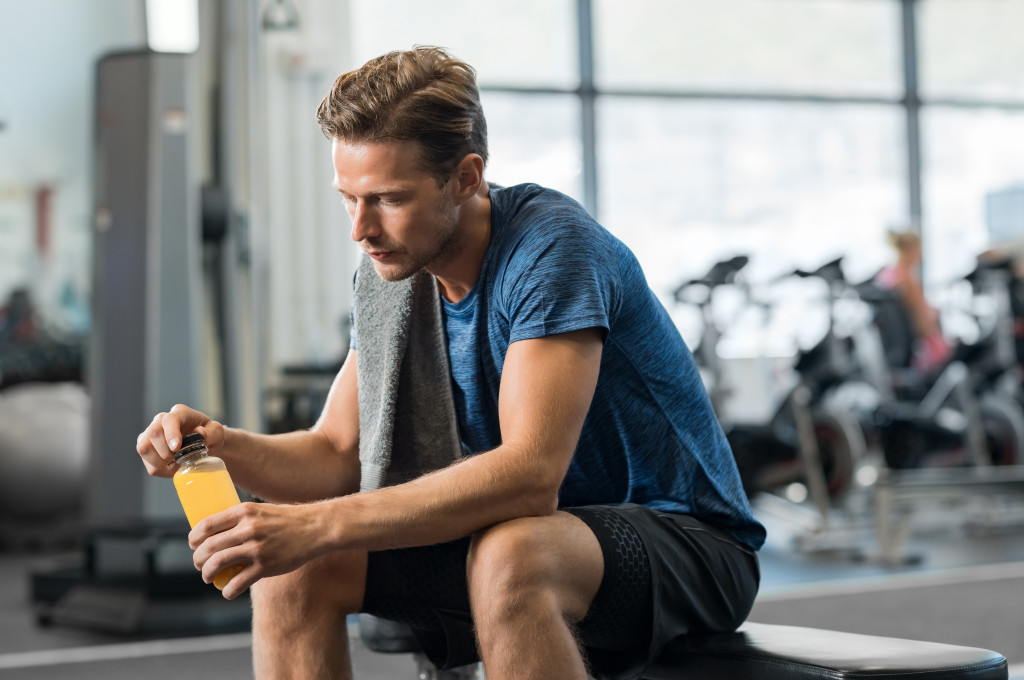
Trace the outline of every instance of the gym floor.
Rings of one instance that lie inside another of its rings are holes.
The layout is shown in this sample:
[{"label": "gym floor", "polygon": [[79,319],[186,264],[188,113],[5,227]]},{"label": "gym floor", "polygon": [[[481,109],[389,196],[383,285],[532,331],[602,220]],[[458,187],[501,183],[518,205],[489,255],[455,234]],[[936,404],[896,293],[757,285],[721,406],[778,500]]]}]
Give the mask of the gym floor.
[{"label": "gym floor", "polygon": [[[988,648],[1004,654],[1010,662],[1010,680],[1024,680],[1024,521],[1020,521],[1024,507],[1001,505],[1001,519],[981,523],[964,518],[978,517],[977,508],[939,504],[914,511],[904,553],[907,559],[896,565],[876,561],[870,531],[857,524],[834,518],[829,531],[809,531],[805,512],[794,514],[776,502],[755,502],[755,511],[769,529],[769,540],[761,552],[763,588],[749,620],[827,628]],[[155,634],[124,636],[67,625],[40,626],[29,593],[29,574],[66,555],[40,549],[0,552],[0,679],[39,680],[52,678],[177,680],[183,678],[251,679],[250,635],[241,629],[194,637]],[[417,677],[411,656],[372,653],[353,635],[353,661],[358,679],[389,680]],[[216,603],[221,621],[245,616],[247,602]]]}]

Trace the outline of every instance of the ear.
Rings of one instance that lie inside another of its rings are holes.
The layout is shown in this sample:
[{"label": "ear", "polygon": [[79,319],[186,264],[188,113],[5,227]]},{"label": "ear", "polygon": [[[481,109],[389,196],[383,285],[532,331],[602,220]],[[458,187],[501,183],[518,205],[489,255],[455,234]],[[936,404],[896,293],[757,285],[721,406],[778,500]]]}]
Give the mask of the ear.
[{"label": "ear", "polygon": [[461,205],[477,194],[483,181],[484,162],[481,156],[471,152],[463,158],[453,172],[453,177],[455,193],[454,197],[456,205]]}]

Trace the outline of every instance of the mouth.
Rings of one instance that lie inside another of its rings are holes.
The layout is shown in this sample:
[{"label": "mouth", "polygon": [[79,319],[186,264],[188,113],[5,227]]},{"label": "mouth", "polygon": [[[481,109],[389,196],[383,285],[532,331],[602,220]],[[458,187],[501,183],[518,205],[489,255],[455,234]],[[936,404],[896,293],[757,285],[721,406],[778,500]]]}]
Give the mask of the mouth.
[{"label": "mouth", "polygon": [[383,261],[389,258],[394,255],[396,251],[365,251],[367,255],[376,261]]}]

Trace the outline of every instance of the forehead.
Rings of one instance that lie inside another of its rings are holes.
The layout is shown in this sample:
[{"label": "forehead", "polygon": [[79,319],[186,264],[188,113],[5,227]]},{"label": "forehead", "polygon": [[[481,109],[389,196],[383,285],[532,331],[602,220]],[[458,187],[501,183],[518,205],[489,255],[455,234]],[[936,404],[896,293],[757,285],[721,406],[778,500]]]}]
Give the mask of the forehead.
[{"label": "forehead", "polygon": [[432,178],[422,167],[421,151],[417,143],[411,142],[354,142],[335,138],[332,142],[332,156],[335,174],[335,183],[339,189],[372,189],[375,185],[415,184]]}]

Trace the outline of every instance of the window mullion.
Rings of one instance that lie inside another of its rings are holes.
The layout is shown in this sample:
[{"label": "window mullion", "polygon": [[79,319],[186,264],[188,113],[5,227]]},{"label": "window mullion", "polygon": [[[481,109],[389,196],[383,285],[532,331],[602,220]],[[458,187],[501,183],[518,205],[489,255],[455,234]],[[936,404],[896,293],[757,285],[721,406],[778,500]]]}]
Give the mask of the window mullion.
[{"label": "window mullion", "polygon": [[920,124],[920,101],[917,51],[916,8],[916,0],[901,0],[902,18],[902,36],[904,87],[905,91],[904,102],[906,121],[909,212],[912,224],[920,228],[922,221],[921,153]]},{"label": "window mullion", "polygon": [[593,25],[591,0],[577,0],[580,86],[579,88],[581,119],[580,131],[581,135],[583,186],[583,205],[592,216],[598,218],[598,188],[596,138],[596,92],[594,79]]}]

